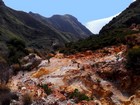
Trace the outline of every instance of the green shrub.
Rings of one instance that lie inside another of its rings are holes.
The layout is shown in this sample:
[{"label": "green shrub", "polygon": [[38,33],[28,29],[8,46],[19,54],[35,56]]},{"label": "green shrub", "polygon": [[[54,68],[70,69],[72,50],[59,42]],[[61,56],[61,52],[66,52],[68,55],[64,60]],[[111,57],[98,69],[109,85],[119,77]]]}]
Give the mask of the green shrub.
[{"label": "green shrub", "polygon": [[132,73],[136,74],[140,74],[140,47],[137,47],[130,49],[127,54],[127,60],[126,67],[132,71]]},{"label": "green shrub", "polygon": [[17,38],[14,38],[10,39],[7,43],[7,44],[12,45],[15,47],[18,47],[16,48],[20,50],[26,47],[25,42],[22,40]]},{"label": "green shrub", "polygon": [[76,102],[83,101],[81,100],[85,100],[89,101],[91,99],[89,97],[82,93],[80,93],[78,89],[75,89],[74,92],[73,92],[69,94],[69,98],[71,98],[75,99]]},{"label": "green shrub", "polygon": [[18,59],[26,55],[26,53],[25,49],[26,45],[24,41],[20,39],[14,38],[10,40],[7,42],[7,45],[9,50],[9,54],[8,59],[9,57],[9,61],[10,65],[12,63],[19,63]]},{"label": "green shrub", "polygon": [[37,86],[41,87],[43,90],[44,88],[45,93],[48,95],[49,95],[53,92],[52,91],[48,86],[47,84],[44,84],[40,85]]}]

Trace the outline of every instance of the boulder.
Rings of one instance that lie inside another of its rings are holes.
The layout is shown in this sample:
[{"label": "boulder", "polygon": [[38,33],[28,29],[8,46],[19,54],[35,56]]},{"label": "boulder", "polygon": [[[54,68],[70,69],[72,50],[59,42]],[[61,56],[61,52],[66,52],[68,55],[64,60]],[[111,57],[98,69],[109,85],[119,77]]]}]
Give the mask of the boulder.
[{"label": "boulder", "polygon": [[20,60],[21,68],[22,70],[29,71],[35,68],[37,68],[40,63],[41,63],[42,59],[40,57],[33,53],[29,54],[28,56],[26,56]]}]

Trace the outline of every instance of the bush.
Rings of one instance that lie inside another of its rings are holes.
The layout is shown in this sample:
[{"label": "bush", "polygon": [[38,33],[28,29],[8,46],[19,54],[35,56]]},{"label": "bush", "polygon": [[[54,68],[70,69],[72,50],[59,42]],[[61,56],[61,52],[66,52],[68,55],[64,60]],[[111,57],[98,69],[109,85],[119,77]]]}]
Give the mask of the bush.
[{"label": "bush", "polygon": [[26,47],[25,42],[23,40],[16,38],[14,38],[10,40],[7,42],[7,44],[12,45],[15,47],[18,47],[16,48],[20,50]]},{"label": "bush", "polygon": [[15,63],[19,63],[18,59],[26,55],[26,53],[25,49],[26,45],[24,41],[20,39],[14,38],[10,40],[7,42],[7,44],[9,51],[9,57],[8,55],[9,59],[9,62],[10,64],[13,63],[11,64]]},{"label": "bush", "polygon": [[43,84],[41,85],[37,85],[40,87],[44,90],[47,95],[50,95],[52,92],[53,91],[49,88],[47,84]]},{"label": "bush", "polygon": [[130,49],[127,54],[127,60],[126,67],[132,71],[132,73],[136,74],[140,74],[140,47],[135,47],[131,49]]},{"label": "bush", "polygon": [[75,89],[74,92],[73,92],[69,94],[69,98],[71,98],[75,99],[76,103],[77,102],[84,100],[90,101],[89,100],[91,99],[89,97],[84,94],[79,92],[78,89]]}]

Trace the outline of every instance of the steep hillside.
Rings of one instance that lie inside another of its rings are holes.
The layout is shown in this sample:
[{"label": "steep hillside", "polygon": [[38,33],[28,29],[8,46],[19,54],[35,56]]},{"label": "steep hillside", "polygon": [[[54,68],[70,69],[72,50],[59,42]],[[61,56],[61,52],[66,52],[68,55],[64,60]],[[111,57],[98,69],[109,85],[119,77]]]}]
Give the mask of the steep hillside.
[{"label": "steep hillside", "polygon": [[[21,51],[26,47],[30,47],[38,49],[51,49],[53,45],[62,46],[64,46],[65,43],[72,41],[76,41],[84,37],[81,37],[83,35],[82,32],[80,37],[80,33],[78,34],[74,34],[72,33],[73,29],[75,31],[73,27],[71,30],[71,32],[64,32],[57,29],[51,24],[49,22],[48,24],[43,22],[38,19],[34,18],[31,14],[21,11],[17,11],[10,8],[6,6],[2,0],[0,0],[0,53],[3,59],[4,58],[8,58],[12,56],[14,60],[15,58],[14,54],[19,56],[17,58],[21,56],[23,54],[19,54],[19,52],[23,53],[25,51]],[[21,44],[23,48],[20,47],[20,43]],[[17,52],[17,54],[13,53],[16,52]],[[85,32],[83,31],[82,31],[83,33]],[[88,36],[89,35],[85,36],[88,37]],[[66,23],[67,25],[67,22]]]},{"label": "steep hillside", "polygon": [[67,15],[55,15],[49,18],[44,17],[38,14],[37,14],[30,12],[29,14],[31,15],[38,20],[43,23],[48,24],[57,30],[68,33],[71,33],[78,38],[85,38],[89,36],[90,35],[92,35],[92,33],[84,26],[74,17],[70,15],[66,14]]},{"label": "steep hillside", "polygon": [[140,30],[140,24],[139,26],[140,22],[140,1],[138,0],[134,2],[119,15],[117,17],[113,18],[113,20],[108,23],[110,24],[105,25],[100,32],[100,34],[103,34],[115,31],[116,29],[127,28],[132,29],[138,31],[136,30]]},{"label": "steep hillside", "polygon": [[[1,40],[8,40],[13,37],[19,38],[26,41],[29,46],[35,46],[42,47],[51,46],[49,45],[51,41],[49,40],[57,40],[60,42],[58,43],[64,44],[64,43],[77,40],[83,37],[88,37],[91,33],[90,31],[86,29],[85,30],[81,30],[85,28],[83,25],[82,28],[78,30],[74,29],[74,28],[78,28],[75,26],[73,27],[69,25],[67,28],[71,28],[70,31],[62,31],[62,27],[63,28],[66,23],[67,25],[68,22],[62,19],[64,25],[61,24],[60,25],[61,29],[59,30],[58,28],[54,27],[54,24],[50,24],[49,22],[45,24],[44,24],[43,20],[40,19],[40,20],[35,17],[31,16],[31,12],[30,14],[20,11],[17,11],[10,8],[6,6],[5,5],[2,0],[1,0],[0,7],[0,21],[1,27],[0,25]],[[69,23],[76,21],[76,18],[75,18],[71,16],[72,19],[68,19]],[[77,23],[81,25],[81,24],[77,22]],[[54,21],[57,22],[57,20]],[[76,24],[75,22],[74,24]],[[77,34],[76,32],[77,31]]]},{"label": "steep hillside", "polygon": [[[65,35],[63,35],[59,32],[55,30],[52,29],[46,25],[45,25],[38,21],[28,14],[24,12],[20,11],[16,11],[12,9],[5,6],[6,5],[1,5],[0,8],[0,14],[1,12],[0,21],[1,25],[0,28],[1,36],[1,40],[9,40],[9,39],[14,37],[19,38],[26,41],[29,46],[35,45],[36,44],[43,47],[43,44],[46,46],[49,40],[50,39],[52,38],[57,39],[63,42],[67,42],[68,39],[65,40]],[[42,44],[39,42],[45,42]]]}]

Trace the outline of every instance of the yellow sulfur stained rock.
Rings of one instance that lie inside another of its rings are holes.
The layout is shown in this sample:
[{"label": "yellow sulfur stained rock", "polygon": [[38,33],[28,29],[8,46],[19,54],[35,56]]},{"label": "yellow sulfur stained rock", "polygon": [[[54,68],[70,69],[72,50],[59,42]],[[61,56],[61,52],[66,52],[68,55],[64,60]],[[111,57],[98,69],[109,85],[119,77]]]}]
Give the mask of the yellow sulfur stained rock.
[{"label": "yellow sulfur stained rock", "polygon": [[64,58],[64,55],[59,53],[55,55],[55,58],[61,58],[59,59]]},{"label": "yellow sulfur stained rock", "polygon": [[40,78],[41,76],[46,75],[50,73],[51,72],[44,67],[41,67],[38,71],[33,74],[32,73],[32,77],[36,78]]},{"label": "yellow sulfur stained rock", "polygon": [[76,89],[80,90],[78,88],[78,87],[71,85],[72,86],[68,86],[65,91],[69,93],[70,92],[72,92]]}]

